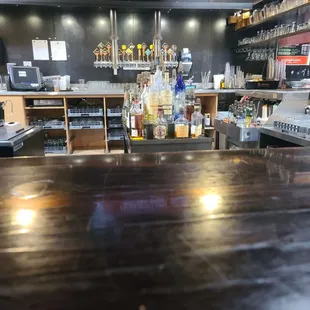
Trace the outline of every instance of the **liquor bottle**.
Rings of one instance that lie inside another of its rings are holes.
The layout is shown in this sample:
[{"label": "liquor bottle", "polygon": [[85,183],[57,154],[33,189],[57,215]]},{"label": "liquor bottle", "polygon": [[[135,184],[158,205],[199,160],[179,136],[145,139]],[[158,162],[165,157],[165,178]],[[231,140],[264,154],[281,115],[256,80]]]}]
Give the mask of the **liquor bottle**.
[{"label": "liquor bottle", "polygon": [[198,138],[202,136],[202,132],[203,128],[202,126],[203,122],[203,116],[201,113],[201,106],[200,99],[197,99],[197,100],[194,106],[194,111],[192,115],[191,116],[191,137],[194,138]]},{"label": "liquor bottle", "polygon": [[182,68],[182,64],[183,63],[179,62],[178,72],[177,81],[175,87],[175,92],[177,93],[181,92],[185,92],[186,89],[185,84],[183,79],[182,70],[183,70]]},{"label": "liquor bottle", "polygon": [[205,122],[205,128],[207,128],[211,126],[211,114],[210,113],[206,113],[205,116],[204,120]]},{"label": "liquor bottle", "polygon": [[157,119],[156,119],[154,127],[154,138],[159,140],[164,139],[166,138],[168,130],[168,125],[167,121],[164,117],[164,110],[162,106],[159,106],[158,111]]},{"label": "liquor bottle", "polygon": [[189,136],[189,123],[187,119],[185,118],[184,113],[184,108],[182,105],[179,110],[179,117],[175,122],[175,137],[178,138],[188,138]]},{"label": "liquor bottle", "polygon": [[158,110],[158,106],[160,105],[160,94],[162,87],[163,81],[162,77],[162,73],[159,69],[159,66],[157,66],[156,71],[154,75],[154,80],[152,84],[149,89],[147,113],[149,122],[153,123],[156,119]]},{"label": "liquor bottle", "polygon": [[141,109],[140,108],[140,104],[139,100],[136,99],[133,104],[131,108],[130,115],[130,134],[132,138],[142,138],[143,136],[143,113]]},{"label": "liquor bottle", "polygon": [[194,106],[196,101],[195,90],[194,88],[191,88],[186,91],[185,112],[185,117],[189,120],[187,121],[191,121],[191,117],[194,111]]},{"label": "liquor bottle", "polygon": [[177,78],[175,86],[175,90],[174,105],[175,116],[174,118],[175,120],[179,118],[179,113],[180,108],[185,106],[185,101],[186,89],[185,84],[183,80],[182,69],[182,64],[180,61],[179,65]]},{"label": "liquor bottle", "polygon": [[126,86],[125,89],[124,96],[124,100],[122,112],[122,120],[124,127],[125,125],[128,131],[130,127],[129,112],[130,114],[130,102],[129,98],[130,98],[129,90]]},{"label": "liquor bottle", "polygon": [[145,82],[145,83],[142,89],[141,90],[140,96],[138,97],[140,97],[140,101],[142,113],[143,111],[144,113],[147,109],[148,105],[148,89],[146,81]]},{"label": "liquor bottle", "polygon": [[169,81],[169,72],[165,72],[163,83],[162,82],[160,93],[160,105],[162,105],[164,112],[164,117],[169,123],[173,122],[174,118],[173,117],[173,94]]},{"label": "liquor bottle", "polygon": [[223,78],[220,83],[220,89],[225,89],[225,79]]}]

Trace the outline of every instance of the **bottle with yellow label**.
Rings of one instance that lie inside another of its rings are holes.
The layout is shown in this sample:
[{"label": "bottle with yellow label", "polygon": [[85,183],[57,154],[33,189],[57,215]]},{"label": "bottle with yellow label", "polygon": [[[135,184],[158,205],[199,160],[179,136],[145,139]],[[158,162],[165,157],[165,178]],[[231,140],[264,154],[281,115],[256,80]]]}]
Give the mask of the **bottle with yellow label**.
[{"label": "bottle with yellow label", "polygon": [[179,116],[178,118],[175,122],[175,137],[178,138],[188,138],[189,136],[189,123],[187,119],[185,118],[184,113],[184,107],[181,106],[179,110]]}]

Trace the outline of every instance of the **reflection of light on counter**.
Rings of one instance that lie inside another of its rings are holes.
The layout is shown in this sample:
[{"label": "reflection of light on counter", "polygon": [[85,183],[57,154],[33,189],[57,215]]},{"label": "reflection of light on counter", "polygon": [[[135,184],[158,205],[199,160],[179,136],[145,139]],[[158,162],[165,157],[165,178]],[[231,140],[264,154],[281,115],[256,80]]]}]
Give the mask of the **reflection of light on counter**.
[{"label": "reflection of light on counter", "polygon": [[200,199],[203,204],[205,209],[210,212],[214,211],[218,206],[221,199],[220,196],[219,196],[215,194],[207,194],[209,195],[202,196]]},{"label": "reflection of light on counter", "polygon": [[25,200],[27,200],[32,199],[37,197],[37,195],[35,194],[31,195],[26,195],[22,197],[21,198]]},{"label": "reflection of light on counter", "polygon": [[104,160],[105,162],[109,163],[113,162],[113,157],[105,157]]},{"label": "reflection of light on counter", "polygon": [[137,156],[133,156],[131,159],[131,161],[136,162],[140,160],[141,158]]},{"label": "reflection of light on counter", "polygon": [[80,164],[84,162],[85,160],[81,158],[77,159],[73,159],[75,160],[73,162],[77,164]]},{"label": "reflection of light on counter", "polygon": [[165,156],[161,156],[161,160],[163,161],[167,159],[167,157]]},{"label": "reflection of light on counter", "polygon": [[185,159],[191,161],[189,160],[193,160],[193,155],[187,155],[186,154]]},{"label": "reflection of light on counter", "polygon": [[18,211],[16,215],[16,220],[18,224],[22,226],[27,227],[31,224],[35,216],[35,212],[32,210],[24,209],[22,209]]},{"label": "reflection of light on counter", "polygon": [[241,160],[239,159],[241,158],[234,158],[233,161],[235,164],[239,164]]}]

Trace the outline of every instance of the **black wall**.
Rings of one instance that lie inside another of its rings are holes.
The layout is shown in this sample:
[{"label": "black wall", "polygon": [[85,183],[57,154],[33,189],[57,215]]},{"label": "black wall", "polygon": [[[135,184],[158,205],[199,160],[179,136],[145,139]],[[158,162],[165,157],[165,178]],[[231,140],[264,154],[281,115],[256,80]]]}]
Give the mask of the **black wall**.
[{"label": "black wall", "polygon": [[[0,37],[3,41],[7,51],[7,61],[22,65],[22,60],[31,60],[34,66],[39,66],[44,75],[65,74],[71,75],[71,81],[76,82],[80,77],[89,80],[107,80],[118,82],[134,81],[137,72],[131,72],[119,70],[118,76],[113,76],[112,69],[97,69],[92,66],[95,58],[92,52],[100,41],[109,41],[110,34],[109,11],[96,8],[80,8],[72,9],[68,8],[48,7],[2,6],[0,12]],[[193,72],[196,81],[200,80],[200,72],[211,70],[213,74],[222,72],[226,61],[231,61],[231,46],[233,46],[233,30],[226,27],[226,18],[230,12],[224,11],[206,11],[172,10],[168,13],[162,11],[162,33],[163,39],[162,43],[166,42],[170,45],[175,44],[180,48],[187,47],[192,51],[194,65]],[[118,24],[119,46],[132,42],[136,44],[144,42],[151,45],[154,34],[154,10],[145,10],[137,12],[118,11]],[[68,60],[64,62],[42,61],[33,61],[31,41],[34,39],[45,39],[66,40],[67,46]],[[0,74],[5,74],[6,70],[3,65],[0,69]]]}]

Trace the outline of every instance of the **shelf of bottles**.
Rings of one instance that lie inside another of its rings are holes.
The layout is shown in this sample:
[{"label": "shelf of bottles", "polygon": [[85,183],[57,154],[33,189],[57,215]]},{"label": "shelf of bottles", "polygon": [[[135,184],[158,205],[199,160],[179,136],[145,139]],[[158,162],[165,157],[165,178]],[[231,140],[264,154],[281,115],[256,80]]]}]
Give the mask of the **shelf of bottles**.
[{"label": "shelf of bottles", "polygon": [[[118,68],[125,70],[151,70],[152,64],[155,61],[154,48],[153,44],[148,45],[145,43],[134,45],[136,44],[131,43],[128,45],[122,45],[118,52]],[[109,42],[106,43],[100,42],[97,46],[93,53],[95,56],[94,68],[112,68],[112,61],[111,57],[112,51],[112,44]],[[161,59],[167,68],[175,68],[178,66],[177,57],[177,45],[171,45],[171,48],[167,43],[163,43],[161,50]]]},{"label": "shelf of bottles", "polygon": [[132,140],[154,139],[197,138],[201,138],[209,135],[210,129],[206,134],[204,127],[210,128],[210,113],[204,117],[201,113],[201,103],[200,99],[195,97],[195,88],[190,88],[186,89],[182,73],[182,65],[180,62],[177,75],[175,68],[172,71],[172,78],[170,81],[169,71],[163,72],[164,67],[157,66],[155,74],[151,74],[147,71],[137,75],[137,83],[138,87],[125,90],[123,110],[123,122],[127,129],[129,135]]}]

